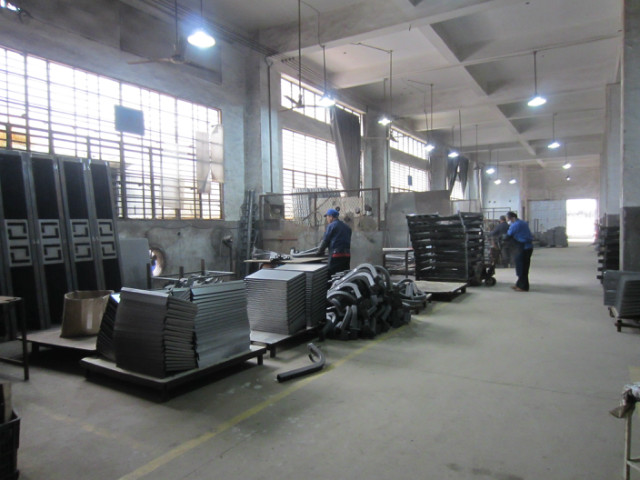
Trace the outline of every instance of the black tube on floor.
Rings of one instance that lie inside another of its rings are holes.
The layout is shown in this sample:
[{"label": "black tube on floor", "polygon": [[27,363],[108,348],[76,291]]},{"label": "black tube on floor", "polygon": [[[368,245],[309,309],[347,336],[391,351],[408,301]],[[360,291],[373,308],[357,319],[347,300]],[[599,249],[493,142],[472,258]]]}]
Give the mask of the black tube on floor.
[{"label": "black tube on floor", "polygon": [[[307,344],[309,351],[309,357],[313,363],[310,365],[278,374],[277,379],[280,383],[312,373],[319,371],[325,366],[326,360],[324,355],[321,350],[312,343]],[[318,358],[318,361],[314,360],[314,356]]]}]

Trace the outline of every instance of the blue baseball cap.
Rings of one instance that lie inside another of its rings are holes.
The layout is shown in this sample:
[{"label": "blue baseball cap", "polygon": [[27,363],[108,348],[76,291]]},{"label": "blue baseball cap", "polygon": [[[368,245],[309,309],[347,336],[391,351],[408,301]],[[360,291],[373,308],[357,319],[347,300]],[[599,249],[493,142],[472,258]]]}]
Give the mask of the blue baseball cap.
[{"label": "blue baseball cap", "polygon": [[337,217],[339,216],[339,212],[336,209],[330,208],[326,213],[324,216],[330,216]]}]

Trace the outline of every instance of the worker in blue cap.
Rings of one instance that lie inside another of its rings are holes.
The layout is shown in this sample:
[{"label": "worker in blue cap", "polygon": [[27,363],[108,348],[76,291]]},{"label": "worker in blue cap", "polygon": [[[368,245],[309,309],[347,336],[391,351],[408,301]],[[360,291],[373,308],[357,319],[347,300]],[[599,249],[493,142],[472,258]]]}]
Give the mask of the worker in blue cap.
[{"label": "worker in blue cap", "polygon": [[328,266],[330,275],[350,269],[350,250],[351,236],[352,232],[349,226],[339,219],[339,210],[330,207],[325,215],[326,220],[328,225],[321,243],[318,249],[318,255],[323,256],[326,249],[328,248],[329,254]]}]

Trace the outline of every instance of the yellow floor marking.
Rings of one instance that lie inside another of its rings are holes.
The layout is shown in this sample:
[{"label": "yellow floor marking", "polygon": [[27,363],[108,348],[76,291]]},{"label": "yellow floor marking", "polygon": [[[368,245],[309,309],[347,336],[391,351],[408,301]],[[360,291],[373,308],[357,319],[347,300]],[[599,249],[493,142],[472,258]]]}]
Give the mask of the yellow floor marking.
[{"label": "yellow floor marking", "polygon": [[245,420],[257,414],[263,410],[295,392],[323,375],[331,371],[376,345],[394,336],[403,330],[406,326],[402,326],[372,340],[351,353],[331,364],[331,366],[313,375],[298,381],[290,387],[247,410],[222,423],[216,428],[178,446],[130,473],[120,478],[119,480],[136,480],[150,474],[173,460],[194,449]]}]

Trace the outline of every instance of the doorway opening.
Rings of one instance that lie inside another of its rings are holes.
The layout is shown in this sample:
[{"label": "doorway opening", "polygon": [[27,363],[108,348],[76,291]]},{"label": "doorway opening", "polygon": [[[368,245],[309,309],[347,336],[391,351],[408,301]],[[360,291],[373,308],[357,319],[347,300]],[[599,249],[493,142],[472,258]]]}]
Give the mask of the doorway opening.
[{"label": "doorway opening", "polygon": [[597,201],[594,199],[570,199],[566,201],[567,231],[568,240],[574,242],[592,243],[595,239],[597,218]]}]

